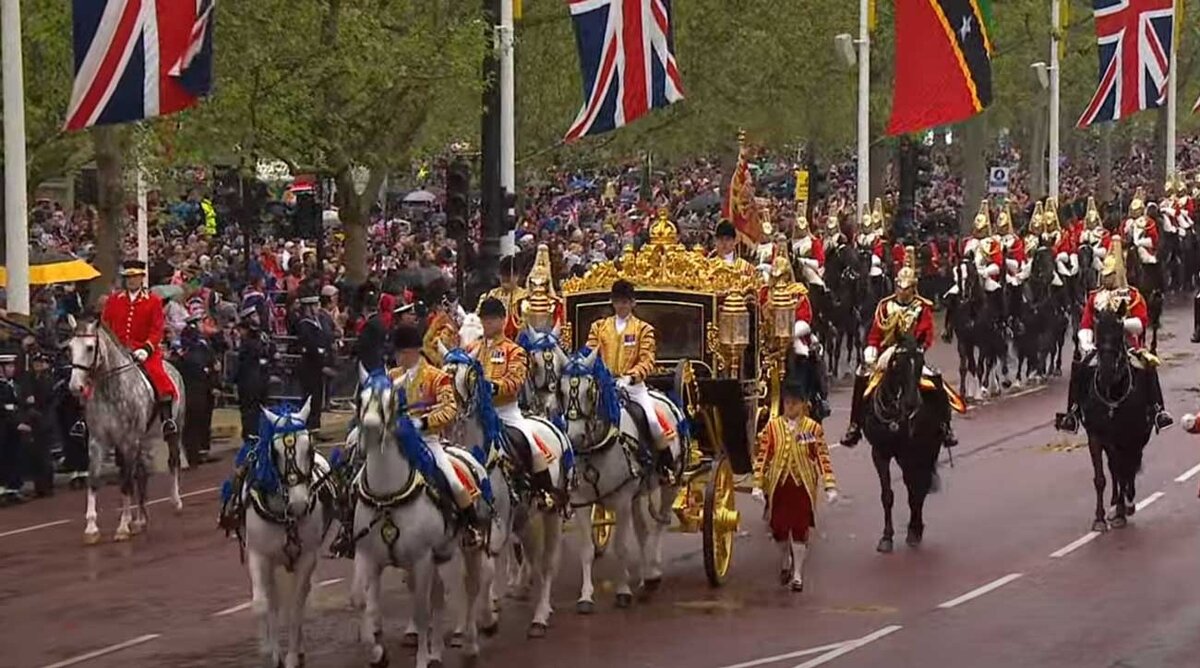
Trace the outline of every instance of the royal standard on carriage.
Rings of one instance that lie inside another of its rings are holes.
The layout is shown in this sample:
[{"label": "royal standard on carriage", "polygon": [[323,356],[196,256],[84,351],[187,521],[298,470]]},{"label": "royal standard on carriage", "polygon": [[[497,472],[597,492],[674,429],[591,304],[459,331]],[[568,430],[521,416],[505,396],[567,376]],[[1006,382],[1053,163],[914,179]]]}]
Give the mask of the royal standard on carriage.
[{"label": "royal standard on carriage", "polygon": [[[671,396],[687,416],[688,428],[680,488],[672,505],[675,531],[702,534],[705,571],[711,585],[719,586],[728,574],[740,516],[735,502],[736,479],[753,472],[752,446],[759,425],[779,412],[782,377],[791,345],[799,290],[788,271],[786,277],[772,276],[769,286],[758,273],[744,270],[680,243],[676,227],[663,211],[651,227],[649,242],[640,248],[627,247],[616,260],[595,265],[584,276],[566,280],[562,287],[566,313],[561,337],[564,349],[579,348],[592,323],[608,315],[610,288],[621,278],[637,287],[637,316],[654,326],[657,344],[656,367],[647,383]],[[614,521],[612,511],[597,503],[592,510],[594,545],[601,552],[611,535]]]}]

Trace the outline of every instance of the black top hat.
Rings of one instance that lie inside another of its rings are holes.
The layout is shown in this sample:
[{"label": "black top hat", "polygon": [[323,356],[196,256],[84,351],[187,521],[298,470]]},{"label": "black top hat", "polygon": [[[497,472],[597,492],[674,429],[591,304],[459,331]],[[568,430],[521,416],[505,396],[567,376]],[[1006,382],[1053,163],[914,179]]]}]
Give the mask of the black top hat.
[{"label": "black top hat", "polygon": [[422,337],[418,329],[413,326],[404,325],[397,328],[394,333],[394,345],[396,350],[415,349],[422,348],[423,344]]},{"label": "black top hat", "polygon": [[633,284],[628,281],[623,279],[619,279],[611,286],[611,299],[624,299],[633,300],[635,297],[635,290]]},{"label": "black top hat", "polygon": [[516,265],[516,258],[513,254],[500,259],[499,266],[499,275],[503,277],[515,276],[518,273]]},{"label": "black top hat", "polygon": [[493,297],[489,297],[482,302],[479,308],[478,313],[481,318],[486,318],[491,317],[502,318],[506,316],[506,309],[504,305],[500,300]]},{"label": "black top hat", "polygon": [[716,227],[715,234],[717,238],[736,238],[736,230],[733,224],[727,220],[720,220]]},{"label": "black top hat", "polygon": [[147,266],[146,262],[139,260],[128,260],[123,263],[121,274],[123,276],[130,276],[147,275]]}]

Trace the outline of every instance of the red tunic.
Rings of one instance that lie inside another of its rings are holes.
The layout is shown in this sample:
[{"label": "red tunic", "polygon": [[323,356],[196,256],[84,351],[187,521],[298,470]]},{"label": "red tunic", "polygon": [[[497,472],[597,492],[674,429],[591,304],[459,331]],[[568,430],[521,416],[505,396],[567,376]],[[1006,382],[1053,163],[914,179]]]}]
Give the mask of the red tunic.
[{"label": "red tunic", "polygon": [[[934,340],[934,322],[932,304],[927,300],[916,296],[916,301],[920,306],[920,313],[914,324],[913,334],[917,341],[926,351],[932,347]],[[906,308],[895,302],[895,296],[891,295],[881,300],[877,307],[872,325],[867,338],[867,345],[877,348],[881,345],[883,338],[883,323],[895,308]]]},{"label": "red tunic", "polygon": [[[1131,317],[1138,318],[1142,325],[1142,334],[1135,335],[1131,334],[1127,335],[1127,341],[1131,347],[1142,347],[1144,333],[1149,325],[1149,320],[1147,304],[1137,289],[1131,286],[1127,288],[1129,295],[1129,304],[1125,318]],[[1081,316],[1080,325],[1080,330],[1093,330],[1095,318],[1095,302],[1097,295],[1102,291],[1098,289],[1089,293]]]},{"label": "red tunic", "polygon": [[905,267],[906,255],[907,255],[905,246],[897,241],[892,248],[892,252],[893,274],[897,274],[901,268]]},{"label": "red tunic", "polygon": [[150,292],[144,290],[134,293],[120,291],[113,293],[106,301],[101,319],[124,347],[131,351],[141,349],[145,350],[150,354],[143,365],[159,397],[178,398],[178,392],[163,366],[163,352],[161,346],[164,328],[164,310],[161,298]]}]

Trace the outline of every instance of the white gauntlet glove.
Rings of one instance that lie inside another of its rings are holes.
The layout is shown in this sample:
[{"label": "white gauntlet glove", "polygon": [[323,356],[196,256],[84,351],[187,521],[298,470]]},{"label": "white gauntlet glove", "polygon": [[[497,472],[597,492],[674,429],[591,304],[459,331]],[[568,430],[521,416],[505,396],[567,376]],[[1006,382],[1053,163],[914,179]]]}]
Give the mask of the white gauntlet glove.
[{"label": "white gauntlet glove", "polygon": [[132,356],[138,363],[143,363],[149,358],[149,353],[144,349],[138,349],[133,351]]}]

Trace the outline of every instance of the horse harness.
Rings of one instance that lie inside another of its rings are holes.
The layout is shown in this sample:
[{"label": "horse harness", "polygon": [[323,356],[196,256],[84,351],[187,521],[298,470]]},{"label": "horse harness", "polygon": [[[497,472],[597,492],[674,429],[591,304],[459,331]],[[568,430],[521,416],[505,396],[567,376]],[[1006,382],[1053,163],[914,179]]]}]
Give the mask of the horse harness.
[{"label": "horse harness", "polygon": [[[609,423],[606,431],[601,436],[599,432],[607,421],[593,409],[593,414],[589,415],[584,412],[581,396],[579,377],[570,378],[565,415],[568,420],[584,419],[586,442],[593,444],[589,449],[579,451],[583,466],[582,480],[592,488],[594,499],[591,503],[571,503],[572,508],[587,507],[603,501],[622,490],[629,483],[637,480],[639,472],[634,452],[638,446],[635,439],[624,433],[617,424]],[[619,442],[631,475],[619,485],[605,494],[598,488],[599,472],[587,455],[597,455],[602,454]],[[587,397],[588,405],[595,407],[598,399],[595,381],[588,388]]]}]

